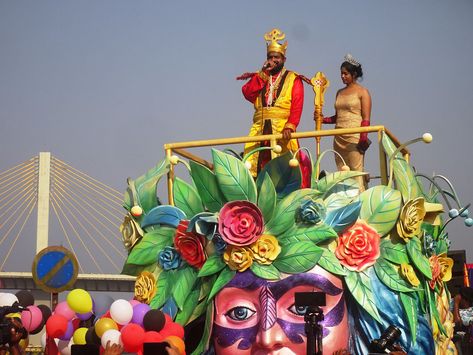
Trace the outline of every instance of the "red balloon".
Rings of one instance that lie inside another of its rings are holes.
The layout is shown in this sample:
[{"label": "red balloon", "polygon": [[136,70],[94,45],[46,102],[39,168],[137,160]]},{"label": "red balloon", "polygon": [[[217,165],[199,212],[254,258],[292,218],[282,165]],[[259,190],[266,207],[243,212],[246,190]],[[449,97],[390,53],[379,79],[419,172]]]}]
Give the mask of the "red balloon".
[{"label": "red balloon", "polygon": [[173,322],[169,323],[166,323],[165,327],[160,331],[160,334],[165,338],[171,335],[176,336],[182,339],[184,338],[184,329],[180,324]]},{"label": "red balloon", "polygon": [[144,343],[148,343],[161,342],[164,340],[164,337],[159,333],[155,331],[146,331],[144,335]]},{"label": "red balloon", "polygon": [[123,343],[125,350],[132,353],[138,352],[141,349],[144,342],[145,332],[143,328],[136,324],[130,323],[121,329],[121,339]]},{"label": "red balloon", "polygon": [[68,321],[67,318],[61,315],[57,314],[52,314],[48,319],[46,323],[46,331],[48,336],[52,338],[58,338],[62,337],[65,333],[67,329],[68,325]]}]

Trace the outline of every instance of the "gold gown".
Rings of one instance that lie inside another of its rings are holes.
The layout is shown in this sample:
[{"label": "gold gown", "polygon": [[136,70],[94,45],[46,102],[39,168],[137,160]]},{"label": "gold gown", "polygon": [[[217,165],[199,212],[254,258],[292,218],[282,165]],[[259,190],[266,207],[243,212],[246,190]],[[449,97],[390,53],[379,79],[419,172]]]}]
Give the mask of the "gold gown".
[{"label": "gold gown", "polygon": [[[352,93],[350,94],[340,94],[336,97],[335,108],[337,118],[336,121],[336,128],[349,128],[360,127],[362,119],[361,112],[361,101],[357,93]],[[334,137],[333,147],[343,158],[352,171],[364,171],[364,154],[362,154],[358,151],[357,146],[361,134],[346,134],[344,135],[338,135]],[[360,187],[360,192],[366,190],[366,183],[364,175],[356,178]],[[341,170],[343,163],[341,159],[336,154],[335,159],[338,170]]]}]

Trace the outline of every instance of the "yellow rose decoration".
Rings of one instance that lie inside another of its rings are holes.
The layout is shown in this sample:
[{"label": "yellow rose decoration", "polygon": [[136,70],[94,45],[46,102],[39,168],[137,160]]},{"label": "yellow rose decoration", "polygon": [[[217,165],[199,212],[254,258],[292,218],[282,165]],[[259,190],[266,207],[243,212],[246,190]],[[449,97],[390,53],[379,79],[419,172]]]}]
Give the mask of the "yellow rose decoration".
[{"label": "yellow rose decoration", "polygon": [[143,303],[149,304],[155,295],[157,290],[156,287],[156,279],[153,273],[146,271],[142,271],[137,277],[134,288],[134,298],[139,301]]},{"label": "yellow rose decoration", "polygon": [[452,270],[454,262],[451,258],[447,257],[446,254],[440,254],[438,258],[438,260],[440,267],[440,273],[439,277],[442,281],[447,282],[451,280],[452,276]]},{"label": "yellow rose decoration", "polygon": [[418,279],[412,266],[408,264],[403,263],[402,265],[401,263],[401,272],[404,277],[411,285],[416,287],[420,285],[420,280]]},{"label": "yellow rose decoration", "polygon": [[251,249],[247,247],[241,247],[237,246],[229,245],[226,249],[223,255],[224,262],[228,265],[230,269],[235,270],[242,272],[249,268],[253,262],[253,253]]},{"label": "yellow rose decoration", "polygon": [[411,200],[407,201],[401,209],[399,220],[397,223],[397,231],[399,235],[404,241],[408,242],[411,238],[420,234],[421,230],[421,225],[424,219],[426,212],[424,205],[425,200],[421,197]]},{"label": "yellow rose decoration", "polygon": [[253,253],[253,258],[259,263],[265,265],[270,265],[274,261],[281,251],[281,247],[279,245],[278,240],[274,236],[270,235],[262,235],[259,239],[250,246]]},{"label": "yellow rose decoration", "polygon": [[123,222],[120,226],[120,231],[122,234],[123,242],[125,247],[129,252],[133,248],[136,243],[143,237],[143,231],[139,225],[135,220],[129,212],[125,217]]},{"label": "yellow rose decoration", "polygon": [[436,255],[434,254],[429,258],[429,262],[432,272],[432,278],[429,282],[429,286],[434,289],[436,283],[439,283],[443,281],[447,282],[447,281],[451,280],[452,275],[453,259],[446,257],[445,254]]}]

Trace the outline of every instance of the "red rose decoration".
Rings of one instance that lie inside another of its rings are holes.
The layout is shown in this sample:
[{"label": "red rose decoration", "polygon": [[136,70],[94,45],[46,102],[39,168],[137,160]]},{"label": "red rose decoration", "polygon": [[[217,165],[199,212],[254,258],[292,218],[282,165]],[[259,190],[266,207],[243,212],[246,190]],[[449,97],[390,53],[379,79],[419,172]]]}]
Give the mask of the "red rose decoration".
[{"label": "red rose decoration", "polygon": [[334,254],[346,268],[352,271],[361,271],[374,264],[380,255],[380,236],[375,229],[364,222],[360,220],[345,231],[338,239],[338,244]]},{"label": "red rose decoration", "polygon": [[227,243],[236,246],[246,246],[256,241],[262,233],[264,224],[262,213],[256,205],[248,201],[233,201],[225,204],[220,211],[219,220],[219,232],[223,240]]},{"label": "red rose decoration", "polygon": [[203,265],[207,259],[207,256],[204,249],[205,238],[197,233],[191,232],[187,232],[189,221],[183,220],[179,222],[174,238],[174,245],[176,249],[180,254],[183,259],[190,265],[200,269]]}]

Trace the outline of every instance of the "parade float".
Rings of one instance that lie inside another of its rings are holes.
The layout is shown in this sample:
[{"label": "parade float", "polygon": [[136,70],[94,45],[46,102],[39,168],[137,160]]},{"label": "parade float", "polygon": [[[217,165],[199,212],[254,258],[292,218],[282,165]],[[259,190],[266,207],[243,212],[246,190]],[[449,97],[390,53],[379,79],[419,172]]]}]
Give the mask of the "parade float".
[{"label": "parade float", "polygon": [[[372,342],[394,327],[401,332],[395,340],[410,354],[456,354],[452,339],[454,326],[449,306],[450,295],[445,283],[450,279],[453,260],[447,257],[450,243],[446,227],[453,218],[464,218],[468,227],[472,221],[447,178],[417,172],[409,163],[408,145],[420,141],[428,143],[433,139],[430,133],[401,145],[383,125],[342,130],[323,130],[295,133],[293,137],[299,139],[327,137],[346,132],[375,132],[378,138],[380,182],[361,193],[354,178],[367,172],[341,171],[321,173],[324,152],[316,152],[313,163],[310,188],[301,188],[301,172],[295,151],[279,154],[281,134],[165,144],[165,159],[137,179],[129,179],[123,206],[128,210],[121,228],[129,254],[122,273],[137,276],[145,272],[153,274],[156,279],[156,293],[149,303],[152,309],[160,309],[185,328],[188,351],[194,354],[213,353],[218,354],[268,352],[272,349],[288,349],[297,354],[307,353],[306,316],[311,307],[295,304],[295,293],[324,292],[323,317],[320,321],[324,354],[346,349],[353,354],[366,354]],[[273,143],[269,148],[274,158],[253,178],[246,163],[248,158],[234,153],[231,145],[265,140]],[[207,161],[186,149],[211,146],[211,161]],[[157,196],[159,182],[167,182],[168,196]],[[175,167],[182,163],[188,176],[177,176]]]},{"label": "parade float", "polygon": [[[285,121],[272,122],[274,135],[253,127],[262,124],[262,112],[255,111],[254,124],[249,136],[232,138],[164,144],[164,160],[137,179],[129,178],[123,205],[128,211],[120,228],[129,253],[123,269],[124,274],[141,276],[145,273],[156,279],[156,294],[148,301],[151,308],[160,310],[185,328],[186,352],[194,354],[360,354],[395,351],[412,354],[457,354],[452,340],[454,328],[453,316],[449,309],[450,295],[446,283],[452,276],[453,260],[447,256],[450,243],[446,227],[454,218],[463,218],[467,227],[473,224],[466,206],[461,204],[450,181],[443,176],[432,176],[415,170],[409,162],[411,144],[418,142],[430,143],[433,137],[428,133],[401,144],[385,126],[368,126],[322,130],[322,111],[324,91],[330,83],[320,71],[310,80],[299,75],[315,91],[314,108],[316,123],[315,131],[292,133],[292,146],[281,131]],[[379,171],[351,171],[345,163],[339,171],[329,172],[322,157],[337,151],[321,151],[320,139],[339,135],[369,133],[377,143]],[[275,28],[265,36],[268,42],[268,59],[278,50],[284,63],[286,44],[277,43],[285,36]],[[367,174],[380,177],[365,191],[361,190],[356,178]],[[272,156],[263,166],[255,156],[269,150]],[[209,147],[207,159],[190,150]],[[158,196],[158,184],[167,186],[167,196]],[[241,79],[265,74],[244,73]],[[315,149],[310,150],[304,142],[315,143]],[[263,105],[256,98],[255,109]]]}]

